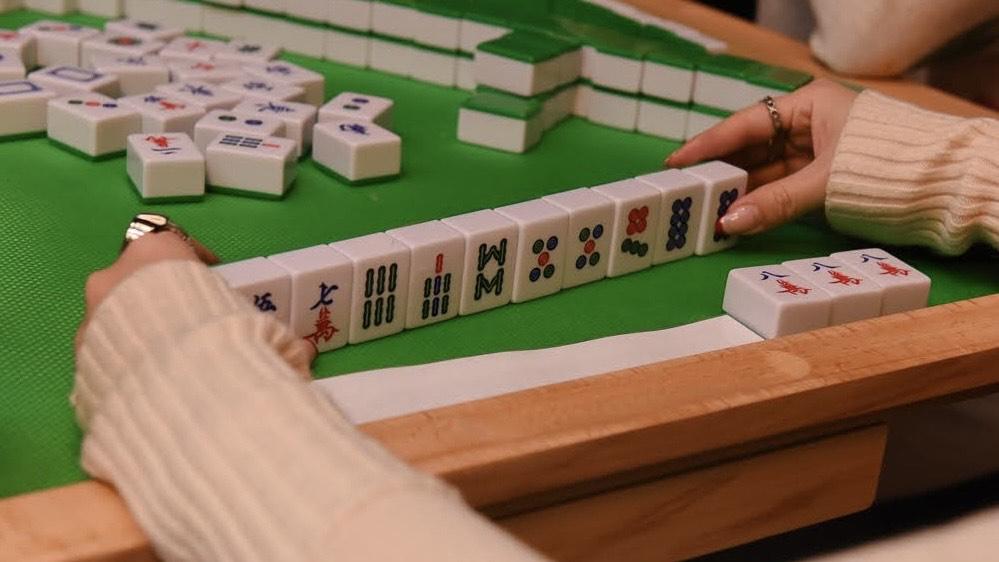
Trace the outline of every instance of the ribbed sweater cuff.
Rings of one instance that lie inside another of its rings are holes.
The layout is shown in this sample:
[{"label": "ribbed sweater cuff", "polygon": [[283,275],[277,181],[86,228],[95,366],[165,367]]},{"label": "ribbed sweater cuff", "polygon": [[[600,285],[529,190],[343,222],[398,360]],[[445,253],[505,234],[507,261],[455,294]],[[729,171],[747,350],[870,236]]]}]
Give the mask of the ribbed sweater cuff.
[{"label": "ribbed sweater cuff", "polygon": [[[200,264],[173,261],[142,269],[115,289],[99,307],[84,335],[75,393],[79,416],[86,430],[81,461],[89,474],[114,484],[164,560],[269,561],[325,559],[334,530],[371,502],[406,494],[446,495],[448,489],[436,479],[413,471],[357,430],[325,398],[314,392],[287,357],[305,345],[271,316],[256,311]],[[336,547],[348,551],[352,548],[350,536],[340,536]]]},{"label": "ribbed sweater cuff", "polygon": [[924,245],[948,256],[963,253],[975,242],[984,242],[999,248],[999,121],[984,118],[966,119],[930,112],[866,90],[855,101],[837,147],[832,166],[825,205],[827,218],[833,227],[848,234],[891,245]]},{"label": "ribbed sweater cuff", "polygon": [[[229,317],[255,317],[256,311],[242,297],[228,288],[223,281],[202,264],[191,261],[167,261],[142,268],[117,285],[97,308],[85,329],[77,355],[75,387],[71,399],[76,408],[79,421],[86,428],[94,410],[117,379],[126,374],[141,360],[159,354],[187,332]],[[291,345],[282,350],[284,356],[303,374],[308,371],[308,356],[299,345]]]}]

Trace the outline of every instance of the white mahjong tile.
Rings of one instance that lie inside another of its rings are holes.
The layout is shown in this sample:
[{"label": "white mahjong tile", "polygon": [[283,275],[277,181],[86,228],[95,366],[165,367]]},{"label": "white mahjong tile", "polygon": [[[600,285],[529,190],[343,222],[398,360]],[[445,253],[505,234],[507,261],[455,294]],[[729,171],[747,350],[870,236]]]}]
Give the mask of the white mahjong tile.
[{"label": "white mahjong tile", "polygon": [[818,289],[811,283],[779,264],[730,270],[728,275],[723,302],[724,311],[762,337],[771,338],[822,328],[829,325],[833,298],[827,293]]},{"label": "white mahjong tile", "polygon": [[218,109],[230,109],[242,101],[242,96],[223,90],[219,86],[205,82],[191,81],[182,81],[161,85],[156,88],[156,93],[180,99],[185,102],[202,106],[207,111]]},{"label": "white mahjong tile", "polygon": [[832,257],[859,271],[884,289],[881,314],[885,315],[927,307],[931,283],[930,278],[896,257],[881,249],[869,248],[851,251],[834,253]]},{"label": "white mahjong tile", "polygon": [[279,137],[284,135],[284,122],[274,117],[263,115],[257,115],[249,116],[229,110],[214,110],[206,113],[195,125],[194,132],[194,142],[203,153],[208,145],[222,134],[230,134],[259,137]]},{"label": "white mahjong tile", "polygon": [[418,43],[452,51],[456,51],[460,45],[460,30],[462,18],[423,11],[417,11],[414,15],[413,40]]},{"label": "white mahjong tile", "polygon": [[20,59],[0,52],[0,81],[19,80],[25,78],[26,70]]},{"label": "white mahjong tile", "polygon": [[254,136],[224,133],[209,144],[205,152],[207,163],[207,181],[208,185],[219,190],[237,191],[275,199],[283,197],[290,187],[296,176],[295,141],[277,137]]},{"label": "white mahjong tile", "polygon": [[394,104],[393,99],[353,92],[341,92],[320,108],[318,116],[319,122],[346,119],[357,119],[371,122],[385,128],[390,128],[392,121],[392,112]]},{"label": "white mahjong tile", "polygon": [[634,97],[620,95],[594,87],[588,92],[587,109],[587,117],[591,122],[623,130],[634,130],[637,124],[639,99]]},{"label": "white mahjong tile", "polygon": [[413,48],[410,53],[410,60],[412,64],[409,75],[413,80],[435,84],[447,87],[455,86],[458,56],[450,53],[443,53],[436,50]]},{"label": "white mahjong tile", "polygon": [[347,256],[353,264],[349,342],[354,344],[398,333],[405,329],[410,261],[410,251],[404,244],[384,233],[376,233],[330,244],[333,248]]},{"label": "white mahjong tile", "polygon": [[23,8],[44,12],[49,14],[62,15],[67,14],[76,10],[77,6],[76,0],[22,0]]},{"label": "white mahjong tile", "polygon": [[120,17],[123,12],[123,0],[76,0],[78,11],[91,15],[95,15],[108,18]]},{"label": "white mahjong tile", "polygon": [[687,122],[684,135],[684,139],[689,140],[721,122],[724,118],[718,115],[707,113],[691,108],[687,116]]},{"label": "white mahjong tile", "polygon": [[536,63],[520,61],[482,51],[476,51],[474,59],[474,77],[477,84],[486,86],[523,96],[532,96],[549,91],[557,86],[561,71],[561,62],[558,57]]},{"label": "white mahjong tile", "polygon": [[417,48],[411,44],[399,41],[386,39],[380,37],[372,36],[369,40],[368,66],[372,69],[409,78],[415,63],[412,55]]},{"label": "white mahjong tile", "polygon": [[371,23],[371,30],[376,33],[398,39],[413,40],[417,23],[417,11],[414,7],[385,2],[372,2]]},{"label": "white mahjong tile", "polygon": [[319,73],[289,62],[281,61],[271,61],[266,63],[247,64],[242,67],[247,75],[290,84],[300,87],[305,91],[303,101],[314,106],[322,105],[325,95],[325,77]]},{"label": "white mahjong tile", "polygon": [[167,63],[173,81],[192,81],[208,83],[219,85],[242,77],[244,73],[240,65],[215,61],[208,62],[200,61],[176,61]]},{"label": "white mahjong tile", "polygon": [[495,211],[515,222],[518,226],[517,255],[511,302],[521,302],[549,295],[558,292],[562,286],[563,268],[566,251],[565,239],[567,235],[569,213],[554,204],[538,199],[494,209]]},{"label": "white mahjong tile", "polygon": [[640,88],[643,68],[642,61],[603,52],[598,49],[593,55],[592,62],[593,62],[591,80],[595,84],[624,92],[638,93]]},{"label": "white mahjong tile", "polygon": [[607,276],[614,277],[643,269],[651,266],[661,210],[661,193],[646,183],[633,179],[627,179],[591,188],[596,192],[614,201],[614,221],[610,228],[610,245]]},{"label": "white mahjong tile", "polygon": [[142,132],[149,133],[180,132],[193,138],[195,125],[206,113],[202,106],[158,93],[123,97],[118,100],[121,104],[130,106],[140,113],[142,124]]},{"label": "white mahjong tile", "polygon": [[246,260],[214,266],[212,270],[226,282],[228,286],[245,296],[261,312],[272,314],[281,322],[288,323],[291,309],[291,275],[283,268],[263,257],[257,257]]},{"label": "white mahjong tile", "polygon": [[143,201],[169,199],[190,199],[203,197],[205,189],[205,158],[190,138],[184,133],[140,133],[127,136],[127,147],[126,171]]},{"label": "white mahjong tile", "polygon": [[7,56],[19,61],[28,69],[33,68],[36,64],[36,39],[30,34],[14,30],[0,29],[0,54]]},{"label": "white mahjong tile", "polygon": [[324,23],[328,20],[330,13],[330,6],[328,1],[304,0],[283,0],[284,7],[287,14],[296,17],[307,20]]},{"label": "white mahjong tile", "polygon": [[651,264],[656,265],[688,257],[694,254],[705,197],[705,184],[703,180],[680,170],[671,169],[636,177],[636,179],[651,186],[661,193],[661,210],[656,229],[656,239]]},{"label": "white mahjong tile", "polygon": [[401,137],[373,123],[357,120],[340,120],[317,123],[314,128],[312,157],[314,161],[350,182],[397,176],[401,169]]},{"label": "white mahjong tile", "polygon": [[[166,27],[183,29],[190,32],[198,32],[202,30],[204,7],[201,3],[171,1],[167,4],[165,0],[160,0],[154,5],[152,13],[144,14],[129,13],[126,3],[126,16],[131,17],[138,17],[142,19],[151,20]],[[164,5],[168,6],[168,9],[163,9]]]},{"label": "white mahjong tile", "polygon": [[705,181],[705,197],[698,228],[698,235],[695,250],[696,255],[705,255],[729,248],[737,242],[738,237],[726,235],[717,229],[718,221],[735,201],[746,193],[748,175],[746,171],[721,161],[713,161],[686,168],[684,172],[698,177]]},{"label": "white mahjong tile", "polygon": [[327,22],[339,27],[360,31],[366,31],[370,30],[371,24],[371,2],[367,0],[330,0],[330,9]]},{"label": "white mahjong tile", "polygon": [[156,54],[164,45],[163,41],[151,40],[132,35],[109,33],[102,33],[86,39],[81,44],[80,58],[82,67],[93,68],[94,57],[141,57]]},{"label": "white mahjong tile", "polygon": [[168,83],[170,79],[170,71],[166,64],[155,56],[139,57],[109,57],[95,56],[92,60],[92,65],[95,71],[104,74],[117,76],[120,95],[129,96],[152,92],[159,85]]},{"label": "white mahjong tile", "polygon": [[279,55],[281,50],[279,46],[254,41],[240,40],[234,40],[229,42],[226,46],[215,54],[215,60],[223,63],[246,64],[259,64],[268,62],[275,58]]},{"label": "white mahjong tile", "polygon": [[0,137],[41,133],[45,133],[47,122],[47,102],[57,96],[56,92],[44,88],[27,80],[14,80],[12,81],[0,81]]},{"label": "white mahjong tile", "polygon": [[460,107],[459,112],[457,138],[463,142],[485,146],[511,152],[522,153],[530,149],[539,142],[544,131],[541,115],[537,114],[526,119],[520,119],[478,110],[470,107]]},{"label": "white mahjong tile", "polygon": [[304,96],[304,89],[294,85],[252,76],[244,76],[242,78],[223,83],[220,88],[233,94],[238,95],[245,99],[253,99],[277,101],[301,101]]},{"label": "white mahjong tile", "polygon": [[359,67],[367,67],[369,59],[369,45],[370,41],[368,35],[331,29],[326,34],[324,50],[324,57],[328,60],[343,64]]},{"label": "white mahjong tile", "polygon": [[580,83],[576,88],[575,97],[572,111],[573,115],[580,117],[588,118],[590,101],[592,96],[593,89],[592,86],[586,83]]},{"label": "white mahjong tile", "polygon": [[42,20],[21,28],[21,32],[35,38],[36,64],[42,66],[69,65],[80,65],[80,48],[82,41],[98,34],[100,30],[75,24],[48,20]]},{"label": "white mahjong tile", "polygon": [[221,37],[232,38],[238,38],[242,37],[245,30],[244,21],[244,12],[240,10],[218,7],[207,4],[203,6],[201,26],[202,31],[208,34]]},{"label": "white mahjong tile", "polygon": [[113,99],[99,94],[90,93],[86,94],[75,94],[50,100],[47,109],[47,137],[92,157],[102,156],[126,150],[128,135],[141,132],[141,118],[136,110]]},{"label": "white mahjong tile", "polygon": [[283,14],[285,13],[283,0],[243,0],[243,5],[248,8],[268,12],[274,14]]},{"label": "white mahjong tile", "polygon": [[643,72],[641,86],[642,93],[662,99],[670,100],[685,104],[691,100],[694,80],[694,70],[687,68],[681,68],[663,64],[648,60],[643,62]]},{"label": "white mahjong tile", "polygon": [[459,232],[464,238],[464,251],[462,285],[459,314],[467,315],[502,306],[510,302],[513,282],[516,274],[516,259],[518,247],[518,224],[493,210],[482,210],[442,219],[443,223]]},{"label": "white mahjong tile", "polygon": [[474,59],[461,55],[456,58],[456,67],[455,86],[464,90],[474,90],[476,86],[474,74]]},{"label": "white mahjong tile", "polygon": [[116,33],[141,37],[152,40],[168,42],[184,34],[184,30],[178,27],[169,27],[156,22],[146,21],[139,19],[121,19],[123,20],[110,21],[105,24],[105,33]]},{"label": "white mahjong tile", "polygon": [[475,52],[476,47],[481,43],[497,39],[510,32],[510,29],[502,26],[484,23],[469,19],[463,19],[460,24],[459,37],[459,42],[460,50],[469,53]]},{"label": "white mahjong tile", "polygon": [[297,154],[298,158],[311,147],[313,138],[313,130],[317,117],[317,110],[315,106],[305,103],[290,102],[258,101],[247,100],[234,107],[233,112],[246,115],[261,115],[273,117],[281,120],[284,124],[284,137],[297,141]]},{"label": "white mahjong tile", "polygon": [[837,325],[875,317],[881,314],[883,295],[883,289],[867,276],[831,257],[820,257],[783,262],[782,265],[801,278],[833,296],[830,320],[830,325]]},{"label": "white mahjong tile", "polygon": [[609,257],[611,252],[611,229],[614,222],[614,202],[598,192],[585,188],[577,189],[545,196],[544,200],[562,208],[569,213],[568,231],[565,238],[566,252],[562,286],[568,288],[605,278],[608,270]]},{"label": "white mahjong tile", "polygon": [[639,103],[636,130],[645,134],[659,137],[675,141],[682,141],[686,136],[689,112],[685,106],[669,104],[664,102],[642,99]]},{"label": "white mahjong tile", "polygon": [[431,221],[390,230],[386,233],[406,245],[410,251],[410,263],[409,292],[407,297],[406,328],[410,329],[446,320],[457,316],[459,310],[464,260],[464,236],[441,221]]},{"label": "white mahjong tile", "polygon": [[312,343],[320,353],[347,345],[349,333],[353,272],[353,264],[349,258],[327,245],[320,245],[269,256],[269,260],[288,271],[291,277],[290,327],[296,335]]},{"label": "white mahjong tile", "polygon": [[281,44],[284,50],[316,58],[321,58],[324,52],[326,39],[326,26],[310,25],[291,20],[276,20],[280,41],[275,41]]},{"label": "white mahjong tile", "polygon": [[118,93],[118,80],[116,76],[101,73],[96,71],[68,65],[46,67],[28,74],[28,79],[46,88],[62,94],[79,93],[99,93],[109,95],[114,95]]},{"label": "white mahjong tile", "polygon": [[180,62],[184,61],[199,62],[211,62],[215,54],[223,49],[227,43],[221,41],[198,38],[185,37],[181,36],[172,40],[159,52],[159,56],[169,62]]},{"label": "white mahjong tile", "polygon": [[700,70],[696,70],[694,78],[691,99],[696,104],[732,111],[736,111],[748,105],[747,98],[749,88],[746,82],[738,78],[723,76]]}]

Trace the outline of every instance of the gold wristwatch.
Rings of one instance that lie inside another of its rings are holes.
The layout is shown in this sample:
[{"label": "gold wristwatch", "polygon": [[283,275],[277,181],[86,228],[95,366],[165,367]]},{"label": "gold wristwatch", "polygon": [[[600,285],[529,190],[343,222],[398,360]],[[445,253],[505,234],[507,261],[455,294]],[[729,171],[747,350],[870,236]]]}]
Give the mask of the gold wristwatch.
[{"label": "gold wristwatch", "polygon": [[167,216],[159,214],[147,213],[143,213],[135,216],[131,221],[125,233],[121,249],[122,253],[129,244],[147,234],[166,231],[175,233],[185,241],[189,241],[189,235],[181,228],[169,220]]}]

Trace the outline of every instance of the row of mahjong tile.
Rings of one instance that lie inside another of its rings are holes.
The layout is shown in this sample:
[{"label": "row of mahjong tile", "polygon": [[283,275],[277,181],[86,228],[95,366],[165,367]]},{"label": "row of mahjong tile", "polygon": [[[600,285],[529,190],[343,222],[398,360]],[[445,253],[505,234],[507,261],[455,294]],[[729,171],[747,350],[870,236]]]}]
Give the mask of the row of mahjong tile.
[{"label": "row of mahjong tile", "polygon": [[[298,173],[295,165],[297,144],[290,139],[257,135],[257,126],[241,126],[226,119],[248,119],[228,112],[214,112],[205,117],[214,121],[203,128],[199,125],[194,142],[184,133],[156,134],[139,133],[127,136],[127,173],[144,201],[200,199],[207,186],[215,190],[278,199],[287,193]],[[337,119],[318,123],[312,129],[313,160],[323,169],[348,183],[397,176],[401,167],[401,139],[392,132],[367,121]]]},{"label": "row of mahjong tile", "polygon": [[474,57],[474,76],[477,84],[524,97],[536,96],[584,79],[598,86],[633,95],[640,94],[658,99],[685,104],[689,102],[733,112],[757,101],[768,95],[780,95],[796,89],[811,80],[811,75],[728,55],[707,56],[683,52],[639,53],[628,56],[592,46],[578,44],[529,31],[518,30],[479,45]]},{"label": "row of mahjong tile", "polygon": [[728,248],[737,241],[716,231],[715,222],[746,189],[747,172],[721,162],[710,162],[682,170],[668,170],[591,188],[582,188],[492,210],[484,210],[282,254],[216,266],[215,270],[235,289],[245,294],[262,311],[274,313],[301,337],[311,340],[321,352],[350,343],[358,343],[444,320],[549,295],[564,289],[691,256],[711,253]]},{"label": "row of mahjong tile", "polygon": [[[301,37],[316,36],[301,41],[316,44],[302,50],[306,54],[410,77],[419,80],[471,89],[480,83],[520,95],[534,95],[581,78],[616,91],[683,103],[693,102],[699,106],[731,112],[761,99],[764,95],[791,91],[811,80],[810,75],[731,56],[697,56],[659,51],[634,58],[623,56],[601,46],[579,45],[558,57],[558,64],[552,65],[550,60],[527,65],[489,52],[491,43],[516,42],[516,36],[535,36],[539,34],[501,26],[489,25],[471,20],[455,20],[450,26],[420,25],[419,30],[429,30],[451,43],[457,42],[465,52],[475,52],[475,60],[426,50],[405,42],[412,33],[405,17],[388,18],[402,7],[391,4],[352,1],[357,5],[332,7],[346,13],[359,9],[355,24],[385,36],[354,35],[333,29],[325,39],[319,31],[299,26]],[[233,21],[225,28],[208,31],[238,38],[261,26],[235,21],[242,17],[248,19],[269,17],[261,14],[224,10]],[[376,23],[364,27],[365,17]],[[560,42],[558,38],[548,37],[549,41]]]},{"label": "row of mahjong tile", "polygon": [[[298,101],[318,105],[323,102],[325,79],[321,74],[287,63],[273,61],[281,49],[266,44],[238,40],[227,42],[182,37],[180,28],[167,28],[134,20],[109,21],[103,30],[44,19],[17,30],[0,30],[0,78],[5,79],[24,78],[26,70],[37,66],[63,68],[64,79],[54,76],[52,88],[97,91],[110,95],[136,95],[151,91],[158,85],[174,80],[226,83],[229,88],[250,95],[284,101]],[[252,90],[240,86],[245,79],[251,79],[255,86]],[[47,78],[47,72],[35,75],[39,80]],[[72,71],[78,67],[85,71]]]},{"label": "row of mahjong tile", "polygon": [[[485,2],[467,2],[463,0],[421,0],[409,1],[329,0],[325,2],[310,0],[213,0],[202,4],[200,18],[203,31],[211,33],[225,31],[212,26],[221,13],[232,13],[234,8],[244,7],[275,16],[289,15],[296,19],[325,24],[359,33],[374,33],[439,49],[472,53],[479,42],[500,36],[518,24],[504,21],[502,16],[523,16],[524,7],[536,11],[546,3],[530,0],[521,4],[508,0],[501,5],[502,9],[491,14],[481,13],[476,9],[484,6]],[[649,15],[624,4],[603,1],[598,3],[607,11],[642,24],[654,26],[705,47],[713,53],[724,49],[724,43],[679,23]],[[84,3],[101,4],[88,12],[109,17],[142,12],[144,17],[172,2],[161,0],[83,0],[80,10],[87,11]],[[58,5],[67,0],[27,0]],[[122,6],[115,11],[113,3]],[[193,16],[188,16],[188,22],[193,23]]]},{"label": "row of mahjong tile", "polygon": [[545,132],[571,115],[586,118],[591,122],[627,131],[636,131],[678,142],[691,138],[724,119],[730,113],[691,104],[681,104],[623,94],[583,83],[564,87],[540,100],[518,98],[501,92],[482,89],[463,102],[459,110],[457,137],[464,142],[516,153],[525,152],[539,142]]},{"label": "row of mahjong tile", "polygon": [[727,313],[763,337],[771,338],[922,308],[927,305],[931,283],[930,278],[882,249],[873,248],[835,253],[829,256],[790,261],[780,264],[730,270],[727,280],[723,308]]}]

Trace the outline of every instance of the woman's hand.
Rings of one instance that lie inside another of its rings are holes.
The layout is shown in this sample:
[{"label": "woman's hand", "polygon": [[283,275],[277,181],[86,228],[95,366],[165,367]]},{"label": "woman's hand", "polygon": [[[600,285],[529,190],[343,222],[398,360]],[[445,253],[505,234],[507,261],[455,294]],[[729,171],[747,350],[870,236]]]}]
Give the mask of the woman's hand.
[{"label": "woman's hand", "polygon": [[773,124],[764,104],[755,104],[740,111],[690,140],[667,159],[666,164],[671,167],[686,167],[706,160],[721,159],[748,171],[749,193],[735,202],[718,224],[726,234],[753,234],[773,228],[822,206],[836,145],[857,93],[830,80],[819,79],[790,94],[774,99],[787,135],[785,149],[775,160],[768,162],[768,142],[774,134]]},{"label": "woman's hand", "polygon": [[125,250],[111,266],[93,273],[88,277],[85,288],[85,315],[76,337],[76,347],[79,348],[82,336],[91,316],[102,301],[115,287],[133,273],[144,267],[161,261],[176,260],[200,261],[209,264],[217,263],[218,259],[213,253],[197,243],[189,244],[178,235],[171,232],[159,232],[145,235],[129,244]]}]

